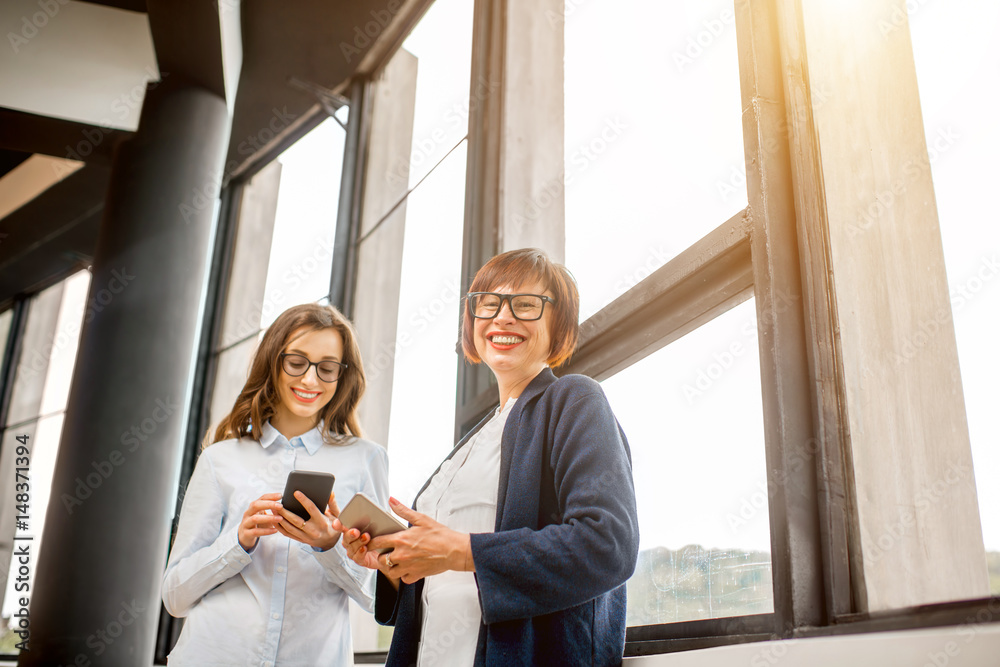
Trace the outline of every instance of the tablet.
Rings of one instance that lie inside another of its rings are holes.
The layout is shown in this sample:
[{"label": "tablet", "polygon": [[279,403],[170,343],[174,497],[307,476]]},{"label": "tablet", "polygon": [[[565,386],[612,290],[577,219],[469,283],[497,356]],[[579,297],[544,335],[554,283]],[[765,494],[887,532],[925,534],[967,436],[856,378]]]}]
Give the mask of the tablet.
[{"label": "tablet", "polygon": [[[362,533],[367,533],[372,537],[387,535],[404,530],[408,527],[394,515],[378,506],[374,501],[362,493],[357,493],[343,509],[340,514],[339,519],[345,527],[358,529]],[[384,553],[392,550],[390,548],[375,550],[379,553]]]}]

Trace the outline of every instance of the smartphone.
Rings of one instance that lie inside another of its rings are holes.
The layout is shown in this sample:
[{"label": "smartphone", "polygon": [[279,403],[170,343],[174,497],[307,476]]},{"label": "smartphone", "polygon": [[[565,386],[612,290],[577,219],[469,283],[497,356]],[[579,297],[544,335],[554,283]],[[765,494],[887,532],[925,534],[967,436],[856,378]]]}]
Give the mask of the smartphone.
[{"label": "smartphone", "polygon": [[[344,526],[357,529],[362,533],[367,533],[373,537],[395,533],[406,529],[407,525],[398,519],[394,515],[378,506],[374,501],[362,493],[357,493],[340,513],[339,519]],[[385,553],[392,550],[391,548],[375,550],[379,553]]]},{"label": "smartphone", "polygon": [[309,513],[293,495],[295,491],[301,491],[324,513],[326,509],[335,478],[331,473],[295,470],[289,473],[281,501],[283,507],[307,521],[310,517]]}]

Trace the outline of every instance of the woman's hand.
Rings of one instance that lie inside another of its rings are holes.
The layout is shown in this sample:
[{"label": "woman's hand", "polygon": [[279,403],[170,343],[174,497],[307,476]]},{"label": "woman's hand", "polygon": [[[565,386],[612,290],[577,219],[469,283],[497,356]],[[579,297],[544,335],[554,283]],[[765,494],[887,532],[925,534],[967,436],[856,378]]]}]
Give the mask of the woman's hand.
[{"label": "woman's hand", "polygon": [[384,561],[378,552],[370,550],[367,546],[371,539],[370,533],[361,533],[357,528],[347,528],[339,520],[334,520],[334,528],[342,532],[343,536],[342,544],[349,558],[359,565],[371,569],[376,569],[381,572],[387,577],[394,588],[398,589],[399,578]]},{"label": "woman's hand", "polygon": [[392,579],[400,579],[409,585],[422,578],[450,570],[461,571],[475,571],[469,534],[452,530],[427,516],[408,508],[394,498],[390,498],[390,507],[397,514],[413,525],[407,530],[371,539],[367,546],[369,550],[391,548],[391,553],[376,556],[379,569]]},{"label": "woman's hand", "polygon": [[[238,540],[242,548],[248,552],[253,549],[261,536],[270,535],[278,532],[277,526],[281,521],[281,517],[276,513],[282,509],[279,501],[281,497],[280,493],[263,494],[258,499],[251,502],[238,527]],[[273,512],[268,515],[267,510]]]},{"label": "woman's hand", "polygon": [[301,491],[295,491],[295,497],[310,514],[308,521],[284,508],[280,509],[280,521],[277,525],[278,532],[294,540],[325,551],[335,546],[341,535],[339,531],[334,529],[333,522],[339,516],[340,510],[336,503],[334,493],[330,494],[327,511],[322,514],[316,505]]}]

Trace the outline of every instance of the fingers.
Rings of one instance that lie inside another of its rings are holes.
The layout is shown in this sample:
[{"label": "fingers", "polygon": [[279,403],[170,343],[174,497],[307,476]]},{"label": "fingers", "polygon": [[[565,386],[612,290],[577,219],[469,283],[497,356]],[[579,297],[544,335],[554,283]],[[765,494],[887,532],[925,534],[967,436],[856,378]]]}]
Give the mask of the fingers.
[{"label": "fingers", "polygon": [[301,491],[294,491],[294,497],[299,501],[309,514],[310,518],[323,518],[323,513],[318,508],[312,500]]},{"label": "fingers", "polygon": [[335,498],[335,494],[331,491],[328,502],[327,514],[328,514],[335,518],[339,517],[340,509],[336,502]]},{"label": "fingers", "polygon": [[[279,502],[280,494],[266,494],[258,499],[251,501],[246,512],[244,513],[244,517],[262,513],[268,510],[276,512],[282,509],[281,503]],[[274,496],[270,498],[267,496]]]},{"label": "fingers", "polygon": [[389,501],[391,510],[398,515],[409,522],[414,525],[420,525],[426,522],[430,518],[425,515],[411,509],[391,496]]}]

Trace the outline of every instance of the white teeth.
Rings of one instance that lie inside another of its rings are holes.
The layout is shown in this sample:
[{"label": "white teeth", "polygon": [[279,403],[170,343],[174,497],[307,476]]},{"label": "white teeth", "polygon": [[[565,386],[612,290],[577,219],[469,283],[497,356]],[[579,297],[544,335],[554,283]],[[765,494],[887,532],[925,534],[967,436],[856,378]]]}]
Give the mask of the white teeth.
[{"label": "white teeth", "polygon": [[308,400],[312,399],[319,395],[322,392],[308,393],[303,392],[293,389],[292,388],[293,393],[302,398]]},{"label": "white teeth", "polygon": [[524,339],[516,336],[493,336],[491,339],[493,343],[500,345],[510,345],[518,343]]}]

